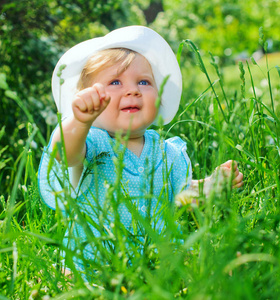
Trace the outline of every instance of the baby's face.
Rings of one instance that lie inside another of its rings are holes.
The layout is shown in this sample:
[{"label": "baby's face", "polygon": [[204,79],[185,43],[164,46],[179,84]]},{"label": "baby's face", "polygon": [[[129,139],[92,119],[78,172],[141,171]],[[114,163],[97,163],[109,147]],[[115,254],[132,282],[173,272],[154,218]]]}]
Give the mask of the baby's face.
[{"label": "baby's face", "polygon": [[94,126],[107,130],[110,135],[114,136],[116,131],[123,130],[124,134],[130,129],[130,137],[134,138],[142,136],[147,128],[153,123],[157,115],[157,111],[155,104],[158,94],[158,92],[151,67],[147,60],[142,55],[138,54],[127,69],[122,73],[118,75],[119,64],[110,67],[99,72],[95,77],[93,83],[100,83],[105,86],[105,91],[110,95],[111,99],[109,104],[106,109],[102,112],[94,122],[93,125]]}]

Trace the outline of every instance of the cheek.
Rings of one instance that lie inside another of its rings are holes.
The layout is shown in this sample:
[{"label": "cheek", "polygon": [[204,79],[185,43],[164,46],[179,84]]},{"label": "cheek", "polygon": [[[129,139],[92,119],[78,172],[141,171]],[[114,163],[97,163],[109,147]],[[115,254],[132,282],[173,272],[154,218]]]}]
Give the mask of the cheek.
[{"label": "cheek", "polygon": [[158,109],[157,110],[156,105],[158,94],[156,91],[155,93],[153,93],[150,97],[150,103],[149,101],[150,105],[150,108],[154,110],[156,113]]},{"label": "cheek", "polygon": [[156,118],[158,113],[158,109],[155,106],[155,102],[154,102],[150,104],[148,108],[147,106],[146,116],[150,119],[154,119]]}]

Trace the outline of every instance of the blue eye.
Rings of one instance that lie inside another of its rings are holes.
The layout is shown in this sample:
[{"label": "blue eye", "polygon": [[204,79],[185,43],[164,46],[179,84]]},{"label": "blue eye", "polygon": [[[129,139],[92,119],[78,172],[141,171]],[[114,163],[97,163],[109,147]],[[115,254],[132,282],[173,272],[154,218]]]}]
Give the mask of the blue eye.
[{"label": "blue eye", "polygon": [[149,85],[149,81],[145,80],[141,80],[139,83],[139,85]]},{"label": "blue eye", "polygon": [[121,84],[119,80],[115,80],[111,82],[110,85],[120,85]]}]

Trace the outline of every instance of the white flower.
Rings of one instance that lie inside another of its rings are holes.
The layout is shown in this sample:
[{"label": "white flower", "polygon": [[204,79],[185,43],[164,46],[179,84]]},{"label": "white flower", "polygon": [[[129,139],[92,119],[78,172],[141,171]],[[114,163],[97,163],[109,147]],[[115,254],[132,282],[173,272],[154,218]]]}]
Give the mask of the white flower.
[{"label": "white flower", "polygon": [[262,90],[256,87],[255,86],[253,90],[253,88],[252,86],[249,90],[250,92],[254,94],[255,91],[256,97],[261,97],[263,94]]},{"label": "white flower", "polygon": [[27,192],[27,187],[24,185],[22,185],[21,188],[24,192]]},{"label": "white flower", "polygon": [[274,145],[275,144],[275,140],[271,137],[269,139],[269,143],[270,145]]},{"label": "white flower", "polygon": [[218,148],[218,143],[215,141],[213,141],[212,145],[214,148]]},{"label": "white flower", "polygon": [[264,88],[268,87],[269,83],[268,85],[268,80],[265,78],[261,80],[260,85],[263,89]]},{"label": "white flower", "polygon": [[190,204],[194,203],[193,202],[199,195],[196,190],[187,189],[189,190],[185,190],[180,193],[176,195],[175,200],[175,205],[179,207]]},{"label": "white flower", "polygon": [[41,112],[42,117],[45,118],[48,116],[48,111],[45,110]]},{"label": "white flower", "polygon": [[213,104],[210,104],[209,109],[209,113],[212,114],[213,114],[214,109]]},{"label": "white flower", "polygon": [[34,149],[37,149],[38,147],[37,143],[33,140],[32,140],[30,144],[30,147]]},{"label": "white flower", "polygon": [[226,56],[230,56],[232,54],[232,50],[230,48],[226,48],[224,51],[224,53]]},{"label": "white flower", "polygon": [[49,112],[49,113],[46,118],[46,122],[47,124],[52,126],[56,124],[57,122],[57,118],[56,114],[52,113],[54,112]]}]

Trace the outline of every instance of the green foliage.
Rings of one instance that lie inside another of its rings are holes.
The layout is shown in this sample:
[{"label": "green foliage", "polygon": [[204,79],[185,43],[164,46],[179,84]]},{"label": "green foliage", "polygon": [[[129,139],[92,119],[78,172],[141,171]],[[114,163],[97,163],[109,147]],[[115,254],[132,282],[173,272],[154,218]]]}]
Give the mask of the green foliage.
[{"label": "green foliage", "polygon": [[267,1],[263,0],[259,1],[252,0],[246,1],[237,0],[233,1],[215,0],[216,1],[199,0],[179,1],[167,0],[164,3],[164,12],[158,16],[153,25],[160,32],[171,42],[183,40],[187,38],[195,42],[200,49],[211,49],[212,53],[224,61],[228,61],[232,62],[242,52],[248,57],[259,48],[257,42],[259,35],[258,31],[261,26],[265,27],[264,32],[267,36],[266,39],[270,39],[269,51],[277,51],[279,48],[280,37],[278,29],[279,25],[279,21],[278,17],[280,12],[279,3],[273,0]]},{"label": "green foliage", "polygon": [[[1,118],[1,127],[5,124],[5,133],[0,142],[1,147],[8,147],[11,158],[7,167],[16,172],[18,160],[23,150],[24,142],[28,136],[27,129],[27,121],[41,128],[42,134],[37,134],[31,146],[38,149],[47,143],[43,137],[44,135],[48,141],[51,130],[56,123],[55,106],[51,97],[50,79],[56,62],[64,49],[82,40],[105,32],[105,25],[102,29],[94,23],[106,20],[106,26],[114,27],[115,22],[111,17],[111,9],[118,11],[121,18],[120,0],[96,1],[76,1],[72,3],[68,1],[25,1],[18,0],[1,3],[0,30],[0,92],[1,104],[0,108]],[[10,193],[13,176],[8,172],[1,177],[8,180],[1,180],[1,189],[6,196]],[[40,157],[40,152],[36,152],[36,162]],[[87,27],[88,22],[93,22]]]},{"label": "green foliage", "polygon": [[[7,158],[5,155],[5,151],[7,150],[8,146],[3,147],[0,151],[0,170],[3,169],[11,158]],[[3,136],[5,132],[5,127],[2,127],[1,131],[0,129],[0,141]]]},{"label": "green foliage", "polygon": [[[121,160],[115,161],[119,181],[108,188],[108,206],[99,210],[101,225],[95,224],[76,204],[75,200],[68,192],[69,180],[65,177],[66,187],[64,195],[58,195],[66,206],[68,218],[58,208],[54,213],[40,201],[36,181],[36,172],[33,165],[35,152],[28,145],[36,132],[31,125],[29,129],[29,141],[19,163],[18,171],[12,189],[22,196],[22,201],[16,201],[13,192],[8,202],[1,196],[2,212],[0,255],[1,278],[0,282],[1,298],[6,299],[121,299],[222,299],[274,299],[280,290],[279,271],[280,256],[279,245],[280,158],[279,153],[279,131],[280,121],[275,111],[279,102],[279,86],[273,89],[270,99],[263,100],[257,94],[250,64],[240,64],[240,92],[233,92],[223,79],[222,73],[210,55],[213,71],[206,90],[191,102],[184,101],[173,123],[163,128],[160,133],[165,137],[177,135],[186,140],[193,165],[194,178],[206,177],[220,163],[232,158],[239,161],[239,167],[245,175],[245,187],[241,190],[231,190],[226,184],[220,190],[214,189],[207,200],[200,196],[201,204],[178,207],[174,210],[168,210],[162,215],[167,225],[164,234],[160,234],[151,226],[152,220],[141,216],[136,208],[132,206],[130,196],[122,193],[121,172],[123,165]],[[84,243],[77,241],[76,247],[70,250],[62,243],[66,228],[70,228],[73,222],[79,222],[85,229],[88,243],[94,245],[93,249],[100,258],[96,261],[90,261],[83,255]],[[118,205],[125,205],[132,214],[136,229],[142,232],[144,239],[140,239],[126,231],[119,219]],[[74,255],[87,264],[84,276],[79,272],[73,262]],[[193,43],[197,58],[203,67],[203,76],[210,76],[202,55]],[[71,276],[63,274],[63,265],[60,255],[61,250],[65,251],[65,263],[72,272]],[[102,227],[106,222],[109,213],[114,213],[115,220],[105,232]],[[89,225],[100,229],[101,237],[95,237],[91,231]],[[23,185],[18,186],[20,177],[24,177]],[[119,195],[116,202],[113,196],[113,191]],[[247,93],[249,85],[253,92]]]},{"label": "green foliage", "polygon": [[[56,109],[51,96],[50,80],[54,66],[61,54],[69,47],[83,40],[104,34],[117,27],[134,24],[146,24],[147,14],[152,9],[155,19],[151,26],[164,36],[176,50],[180,40],[190,39],[202,49],[210,48],[215,60],[219,55],[218,67],[225,61],[230,62],[234,60],[235,56],[246,49],[250,53],[258,49],[257,38],[259,26],[263,24],[262,39],[273,38],[273,45],[270,41],[267,45],[269,51],[276,49],[279,41],[278,21],[279,9],[275,0],[256,2],[252,1],[237,1],[233,3],[217,1],[208,2],[204,0],[196,1],[134,1],[130,0],[82,1],[42,0],[36,1],[17,0],[1,3],[0,28],[1,41],[0,54],[0,92],[1,102],[0,111],[2,118],[1,128],[5,124],[5,134],[0,143],[3,148],[8,145],[11,158],[8,168],[17,168],[14,164],[22,151],[22,143],[27,137],[26,125],[31,119],[21,111],[24,107],[33,118],[33,122],[38,126],[47,141],[56,122]],[[186,74],[185,87],[190,87],[188,95],[192,99],[201,88],[195,91],[192,87],[196,81],[200,81],[201,77],[195,72],[190,71],[193,67],[193,60],[189,59],[192,54],[184,49],[182,57],[182,65]],[[36,136],[33,145],[38,148],[42,147],[46,142]],[[21,103],[15,101],[13,95],[9,91],[15,92]],[[5,182],[5,189],[9,193],[10,184]],[[202,89],[207,89],[207,83]]]},{"label": "green foliage", "polygon": [[[277,1],[192,1],[164,1],[164,8],[150,26],[165,36],[175,50],[187,37],[190,48],[183,42],[177,59],[181,62],[184,81],[184,91],[179,113],[173,122],[160,131],[164,137],[179,136],[187,142],[194,178],[202,178],[210,174],[217,165],[228,159],[236,159],[245,178],[245,187],[240,190],[232,190],[225,186],[220,192],[214,191],[208,200],[201,199],[201,206],[184,206],[163,216],[168,225],[165,235],[161,235],[130,205],[129,196],[118,198],[118,203],[113,202],[112,193],[122,194],[120,183],[110,187],[108,203],[117,219],[106,234],[103,229],[101,237],[96,239],[88,229],[87,234],[90,243],[96,244],[102,256],[98,262],[88,261],[83,255],[83,242],[70,251],[63,243],[64,231],[74,222],[96,226],[87,215],[80,211],[71,195],[67,195],[69,215],[68,219],[60,210],[51,211],[40,199],[37,183],[37,169],[42,150],[57,120],[51,95],[50,80],[53,67],[64,50],[82,40],[103,34],[116,27],[133,24],[146,24],[145,10],[149,9],[154,1],[111,0],[101,1],[16,0],[1,2],[0,29],[0,97],[1,101],[0,154],[0,299],[250,299],[276,299],[280,288],[279,271],[280,256],[279,245],[280,157],[279,153],[280,95],[278,56],[273,53],[259,60],[253,58],[250,63],[243,60],[238,65],[230,65],[238,54],[247,49],[249,56],[260,47],[272,53],[279,46],[279,6]],[[127,206],[133,215],[136,227],[144,233],[145,240],[130,235],[119,222],[117,207],[120,203]],[[88,282],[72,262],[75,255],[89,264],[85,271]],[[71,276],[63,274],[60,250],[66,252],[66,265],[73,271]],[[121,160],[117,166],[120,175],[122,164]],[[106,209],[100,213],[106,221]],[[213,54],[206,54],[208,48]]]}]

